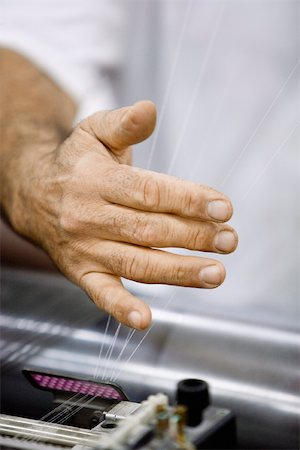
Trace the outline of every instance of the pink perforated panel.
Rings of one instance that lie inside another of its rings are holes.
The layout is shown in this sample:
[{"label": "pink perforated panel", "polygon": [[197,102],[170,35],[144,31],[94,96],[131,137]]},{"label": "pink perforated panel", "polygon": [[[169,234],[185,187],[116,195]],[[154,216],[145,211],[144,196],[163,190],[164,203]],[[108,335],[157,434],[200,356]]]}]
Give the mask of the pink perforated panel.
[{"label": "pink perforated panel", "polygon": [[44,374],[31,372],[31,376],[38,386],[42,388],[49,389],[56,391],[60,391],[76,393],[107,399],[122,401],[123,399],[122,395],[113,386],[106,384],[99,384],[83,380],[79,380],[57,376],[48,375]]}]

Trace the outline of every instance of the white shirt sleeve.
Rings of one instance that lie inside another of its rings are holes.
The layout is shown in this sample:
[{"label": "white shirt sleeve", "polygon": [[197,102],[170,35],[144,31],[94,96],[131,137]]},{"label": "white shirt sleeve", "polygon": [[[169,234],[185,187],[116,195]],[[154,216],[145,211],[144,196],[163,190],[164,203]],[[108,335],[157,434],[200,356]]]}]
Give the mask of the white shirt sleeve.
[{"label": "white shirt sleeve", "polygon": [[121,70],[123,63],[123,46],[126,36],[127,17],[126,10],[121,0],[2,0],[0,4],[0,46],[14,49],[32,60],[79,103],[79,116],[83,116],[91,113],[96,110],[111,108],[116,106],[115,94],[113,84],[113,79]]}]

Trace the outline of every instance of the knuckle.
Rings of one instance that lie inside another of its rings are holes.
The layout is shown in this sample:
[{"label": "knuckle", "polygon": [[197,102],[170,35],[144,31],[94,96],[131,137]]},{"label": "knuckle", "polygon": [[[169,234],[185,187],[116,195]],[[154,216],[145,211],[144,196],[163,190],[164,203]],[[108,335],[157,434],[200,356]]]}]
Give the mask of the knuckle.
[{"label": "knuckle", "polygon": [[98,223],[97,216],[92,208],[93,204],[86,201],[86,199],[83,200],[77,193],[68,195],[63,199],[61,208],[60,212],[59,221],[60,229],[68,235],[76,235],[80,234],[88,236]]},{"label": "knuckle", "polygon": [[120,303],[120,302],[115,300],[112,304],[110,310],[111,310],[111,314],[120,322],[123,322],[126,317],[126,313],[124,310],[124,309]]},{"label": "knuckle", "polygon": [[148,223],[139,223],[138,224],[135,229],[135,238],[142,244],[147,245],[151,245],[154,243],[157,232],[156,231],[156,227],[154,223]]},{"label": "knuckle", "polygon": [[190,235],[190,239],[189,241],[192,246],[192,249],[206,251],[210,250],[213,246],[212,242],[214,237],[218,230],[218,225],[213,223],[204,223],[197,225],[196,229],[191,230]]},{"label": "knuckle", "polygon": [[149,255],[145,254],[143,258],[142,263],[138,265],[138,271],[139,279],[147,281],[153,281],[153,278],[155,278],[154,274],[159,272],[159,271],[151,262]]},{"label": "knuckle", "polygon": [[123,253],[117,249],[113,249],[106,252],[108,253],[104,252],[105,257],[103,260],[103,262],[108,271],[119,276],[123,276],[124,274],[125,262],[124,264],[125,257]]},{"label": "knuckle", "polygon": [[140,272],[140,267],[137,256],[136,255],[132,255],[130,258],[126,258],[124,261],[124,271],[126,275],[128,278],[133,279],[138,278],[138,276]]},{"label": "knuckle", "polygon": [[146,177],[143,181],[142,191],[143,193],[143,198],[144,204],[148,207],[152,209],[156,209],[159,208],[160,204],[161,188],[158,182],[152,178],[148,177]]},{"label": "knuckle", "polygon": [[128,258],[125,263],[125,272],[129,279],[138,280],[136,281],[143,280],[149,278],[149,258],[146,256],[144,256],[142,262],[141,259],[136,255],[132,255],[132,257]]},{"label": "knuckle", "polygon": [[109,285],[103,284],[100,289],[96,289],[95,287],[87,286],[86,289],[87,292],[90,297],[97,306],[98,307],[115,316],[117,311],[117,302],[115,298],[114,291]]},{"label": "knuckle", "polygon": [[103,285],[101,291],[102,292],[98,294],[99,298],[97,304],[103,309],[117,319],[118,321],[123,322],[126,316],[126,306],[120,297],[116,292],[111,286],[107,286]]},{"label": "knuckle", "polygon": [[128,227],[128,221],[123,213],[118,213],[114,211],[107,211],[103,208],[101,216],[98,220],[98,229],[104,232],[106,231],[116,236],[120,236],[127,231]]},{"label": "knuckle", "polygon": [[204,234],[202,228],[200,228],[196,230],[192,230],[190,233],[189,241],[188,242],[192,249],[200,249],[203,247],[204,241]]},{"label": "knuckle", "polygon": [[187,284],[186,283],[186,273],[185,269],[181,266],[176,266],[170,271],[172,278],[173,282],[177,285]]},{"label": "knuckle", "polygon": [[81,222],[77,215],[73,212],[75,211],[71,209],[68,209],[63,212],[60,218],[60,227],[63,231],[64,232],[68,234],[72,234],[77,233],[81,226]]},{"label": "knuckle", "polygon": [[184,197],[184,202],[182,207],[183,211],[186,211],[189,216],[194,216],[199,214],[200,206],[200,200],[194,195],[190,192],[187,192],[185,196]]}]

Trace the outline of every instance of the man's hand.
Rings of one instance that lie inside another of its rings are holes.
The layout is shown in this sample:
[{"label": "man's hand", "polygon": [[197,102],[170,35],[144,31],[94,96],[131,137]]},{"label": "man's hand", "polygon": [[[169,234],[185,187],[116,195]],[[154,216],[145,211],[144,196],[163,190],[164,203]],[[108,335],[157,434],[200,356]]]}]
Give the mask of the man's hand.
[{"label": "man's hand", "polygon": [[230,202],[224,195],[209,188],[164,175],[130,167],[130,146],[147,138],[153,130],[155,123],[155,106],[150,102],[140,102],[131,107],[113,111],[96,113],[78,125],[68,139],[53,152],[43,159],[43,175],[37,183],[33,193],[29,186],[28,194],[34,210],[33,220],[28,228],[24,229],[23,222],[15,224],[19,231],[42,245],[62,272],[84,289],[97,305],[123,323],[142,330],[149,325],[151,314],[147,306],[123,288],[120,277],[147,283],[159,283],[208,288],[216,287],[224,281],[225,271],[221,263],[210,259],[177,255],[152,248],[179,247],[195,250],[224,253],[233,251],[237,244],[237,236],[230,226],[222,224],[231,217],[232,209]]},{"label": "man's hand", "polygon": [[223,223],[232,216],[232,205],[226,196],[210,188],[161,174],[130,167],[130,146],[147,138],[154,130],[156,114],[154,105],[148,100],[127,108],[111,111],[99,112],[81,122],[67,139],[56,148],[49,146],[49,142],[32,142],[29,150],[16,157],[11,166],[16,167],[17,181],[4,197],[4,205],[10,221],[16,231],[44,248],[61,271],[82,288],[99,307],[110,313],[120,322],[138,329],[145,329],[151,321],[150,308],[123,288],[120,277],[147,283],[158,283],[207,288],[213,288],[221,284],[226,276],[222,263],[207,258],[177,255],[157,249],[167,247],[178,247],[209,252],[226,253],[233,251],[237,244],[237,235],[231,227]]}]

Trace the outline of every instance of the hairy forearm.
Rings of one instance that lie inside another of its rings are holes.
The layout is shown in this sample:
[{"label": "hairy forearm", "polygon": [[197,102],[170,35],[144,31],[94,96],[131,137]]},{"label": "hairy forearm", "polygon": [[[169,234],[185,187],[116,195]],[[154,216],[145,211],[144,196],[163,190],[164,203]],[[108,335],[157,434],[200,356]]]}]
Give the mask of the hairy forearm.
[{"label": "hairy forearm", "polygon": [[18,231],[18,224],[20,220],[31,220],[26,215],[26,203],[31,200],[26,195],[26,189],[27,183],[34,183],[34,177],[43,175],[43,158],[59,145],[71,131],[75,113],[75,105],[73,100],[31,62],[22,56],[8,49],[0,49],[0,74],[1,96],[0,119],[1,184],[1,208],[9,222]]}]

